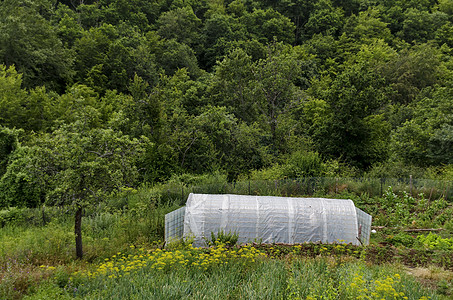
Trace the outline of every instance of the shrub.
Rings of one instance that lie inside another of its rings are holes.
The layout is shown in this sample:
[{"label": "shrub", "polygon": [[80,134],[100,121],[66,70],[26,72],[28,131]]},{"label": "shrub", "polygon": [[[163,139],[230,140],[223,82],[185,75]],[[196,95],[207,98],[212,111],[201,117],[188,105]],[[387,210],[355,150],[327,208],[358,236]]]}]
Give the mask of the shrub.
[{"label": "shrub", "polygon": [[417,240],[416,238],[406,233],[401,232],[393,236],[393,235],[388,236],[386,240],[386,241],[391,243],[395,246],[399,246],[401,245],[407,247],[412,247],[415,243]]},{"label": "shrub", "polygon": [[15,207],[11,207],[7,209],[5,209],[0,211],[0,227],[2,227],[6,225],[7,224],[12,225],[17,223],[21,223],[23,221],[24,215],[23,216],[24,209],[20,209]]},{"label": "shrub", "polygon": [[298,151],[293,153],[287,161],[285,168],[285,176],[289,178],[310,177],[319,177],[324,175],[324,170],[325,168],[321,158],[317,152],[304,152]]},{"label": "shrub", "polygon": [[418,235],[417,240],[421,242],[424,246],[430,249],[447,250],[447,251],[452,250],[453,250],[453,238],[442,238],[438,235],[431,232],[427,235]]}]

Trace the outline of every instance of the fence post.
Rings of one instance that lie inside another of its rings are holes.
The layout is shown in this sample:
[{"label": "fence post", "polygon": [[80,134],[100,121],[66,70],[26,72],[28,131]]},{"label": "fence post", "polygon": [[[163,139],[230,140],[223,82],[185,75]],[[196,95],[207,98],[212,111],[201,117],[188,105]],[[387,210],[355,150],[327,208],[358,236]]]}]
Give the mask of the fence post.
[{"label": "fence post", "polygon": [[296,195],[301,195],[300,186],[300,181],[298,177],[296,180]]},{"label": "fence post", "polygon": [[184,185],[182,185],[181,188],[181,203],[184,203]]},{"label": "fence post", "polygon": [[338,179],[336,176],[335,181],[335,194],[339,193],[338,192]]},{"label": "fence post", "polygon": [[313,179],[312,177],[308,177],[308,194],[311,196],[313,193],[313,182],[312,178]]},{"label": "fence post", "polygon": [[248,194],[251,195],[251,189],[250,178],[248,182],[249,183],[248,188]]},{"label": "fence post", "polygon": [[446,184],[446,193],[444,198],[448,201],[449,199],[449,186],[450,188],[449,182],[444,183]]},{"label": "fence post", "polygon": [[46,226],[47,222],[46,220],[45,209],[45,205],[42,205],[42,218],[43,226]]},{"label": "fence post", "polygon": [[383,186],[384,178],[381,177],[380,180],[380,195],[378,196],[382,196],[383,194]]},{"label": "fence post", "polygon": [[449,192],[448,194],[450,187],[450,183],[448,182],[444,183],[447,185],[447,191],[445,193],[445,200],[448,200],[446,201],[451,200],[447,197],[449,196]]},{"label": "fence post", "polygon": [[409,180],[410,178],[410,194],[412,198],[413,194],[412,196],[412,191],[413,183],[412,176],[411,174]]}]

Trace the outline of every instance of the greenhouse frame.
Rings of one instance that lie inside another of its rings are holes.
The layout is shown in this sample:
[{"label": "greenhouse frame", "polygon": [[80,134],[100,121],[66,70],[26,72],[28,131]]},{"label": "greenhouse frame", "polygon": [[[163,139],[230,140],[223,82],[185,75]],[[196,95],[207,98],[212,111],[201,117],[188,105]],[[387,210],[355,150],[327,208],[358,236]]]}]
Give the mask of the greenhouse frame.
[{"label": "greenhouse frame", "polygon": [[216,234],[220,231],[238,235],[238,243],[242,244],[254,242],[261,243],[276,243],[295,244],[307,242],[336,243],[350,243],[356,245],[365,245],[369,244],[372,217],[355,206],[352,200],[346,199],[308,198],[239,195],[225,194],[218,195],[212,194],[190,194],[185,206],[170,213],[165,216],[165,239],[167,243],[183,238],[193,240],[193,246],[206,246],[206,240],[211,238],[211,233]]}]

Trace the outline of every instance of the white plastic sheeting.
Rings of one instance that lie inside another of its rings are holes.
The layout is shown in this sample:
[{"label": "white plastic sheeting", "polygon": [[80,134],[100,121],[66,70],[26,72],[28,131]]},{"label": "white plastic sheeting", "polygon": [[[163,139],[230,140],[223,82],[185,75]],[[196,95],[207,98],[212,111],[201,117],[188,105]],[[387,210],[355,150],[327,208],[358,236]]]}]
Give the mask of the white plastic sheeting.
[{"label": "white plastic sheeting", "polygon": [[356,209],[352,200],[317,198],[300,198],[265,196],[230,195],[190,194],[186,204],[184,219],[184,226],[183,237],[188,238],[194,238],[194,246],[205,246],[205,239],[210,239],[212,233],[216,234],[221,230],[227,233],[237,233],[239,237],[238,243],[258,242],[269,243],[292,243],[315,242],[329,243],[338,242],[359,245],[359,228]]}]

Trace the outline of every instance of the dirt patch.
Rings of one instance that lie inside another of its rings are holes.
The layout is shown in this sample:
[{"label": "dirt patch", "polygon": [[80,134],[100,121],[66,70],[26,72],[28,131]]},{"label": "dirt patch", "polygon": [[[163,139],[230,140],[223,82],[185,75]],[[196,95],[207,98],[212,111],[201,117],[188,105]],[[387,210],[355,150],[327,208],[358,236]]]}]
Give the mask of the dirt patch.
[{"label": "dirt patch", "polygon": [[420,278],[430,280],[437,280],[435,281],[445,280],[449,281],[453,280],[453,272],[448,270],[443,269],[438,267],[431,267],[427,268],[418,267],[414,268],[406,268],[406,272],[416,277],[416,278]]},{"label": "dirt patch", "polygon": [[[427,268],[420,267],[412,268],[405,268],[406,273],[411,275],[415,277],[417,281],[421,283],[425,286],[432,289],[437,289],[442,288],[446,290],[442,292],[446,295],[451,295],[452,289],[451,291],[451,286],[453,279],[453,272],[439,267],[432,266]],[[443,283],[444,287],[438,283]]]}]

